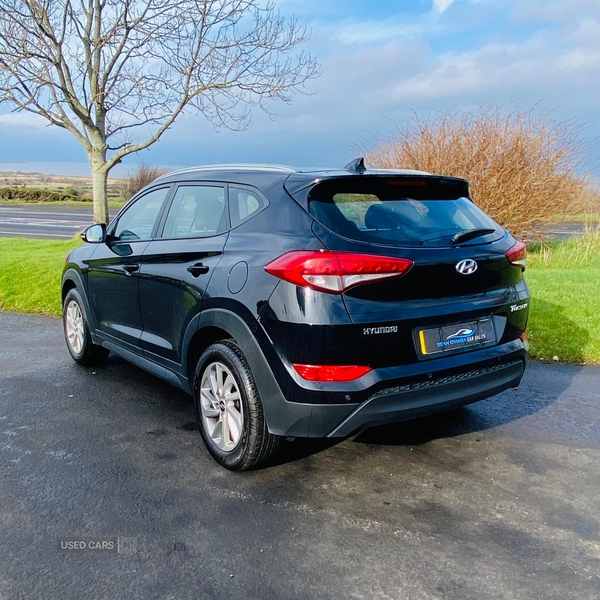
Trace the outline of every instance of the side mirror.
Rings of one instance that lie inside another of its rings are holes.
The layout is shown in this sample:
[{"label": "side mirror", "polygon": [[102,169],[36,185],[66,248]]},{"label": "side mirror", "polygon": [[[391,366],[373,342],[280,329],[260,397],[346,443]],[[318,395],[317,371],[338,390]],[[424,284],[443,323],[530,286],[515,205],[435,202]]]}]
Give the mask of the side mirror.
[{"label": "side mirror", "polygon": [[95,224],[87,228],[81,233],[81,237],[85,243],[104,243],[106,240],[106,225],[102,223],[98,224]]}]

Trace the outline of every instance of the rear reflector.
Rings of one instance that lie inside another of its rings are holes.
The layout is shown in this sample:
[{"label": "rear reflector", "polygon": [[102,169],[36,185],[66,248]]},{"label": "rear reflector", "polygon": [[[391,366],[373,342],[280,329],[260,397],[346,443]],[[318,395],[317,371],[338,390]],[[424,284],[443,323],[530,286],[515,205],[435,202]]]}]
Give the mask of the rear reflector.
[{"label": "rear reflector", "polygon": [[525,270],[527,262],[527,253],[526,246],[522,241],[517,241],[517,243],[506,252],[506,256],[510,263],[516,266],[520,266],[523,271]]},{"label": "rear reflector", "polygon": [[413,265],[413,261],[408,259],[387,257],[374,255],[327,251],[294,251],[283,255],[265,266],[265,270],[273,275],[296,285],[334,294],[340,294],[352,287],[363,284],[404,275]]},{"label": "rear reflector", "polygon": [[309,365],[292,364],[295,371],[304,379],[310,381],[335,382],[343,382],[355,380],[371,371],[371,368],[366,366],[349,366],[345,365],[341,366]]}]

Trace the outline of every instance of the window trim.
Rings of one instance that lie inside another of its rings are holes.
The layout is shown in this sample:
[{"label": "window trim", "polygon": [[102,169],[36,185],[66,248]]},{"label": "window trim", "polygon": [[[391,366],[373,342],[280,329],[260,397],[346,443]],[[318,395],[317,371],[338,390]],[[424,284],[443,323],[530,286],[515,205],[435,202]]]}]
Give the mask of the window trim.
[{"label": "window trim", "polygon": [[[231,228],[231,222],[229,216],[228,187],[228,183],[215,181],[183,181],[174,183],[170,194],[167,199],[167,204],[163,207],[163,211],[156,230],[154,239],[163,241],[209,239],[215,238],[229,232]],[[225,221],[225,227],[224,231],[216,233],[213,235],[204,235],[200,236],[196,235],[181,237],[162,237],[168,216],[178,190],[181,187],[218,187],[223,188],[225,205],[224,209]]]},{"label": "window trim", "polygon": [[[173,193],[173,183],[166,183],[143,191],[143,193],[133,197],[117,214],[111,222],[107,230],[107,241],[114,244],[123,243],[128,244],[142,242],[147,242],[156,239],[159,225],[162,221],[166,205],[170,203]],[[160,208],[149,238],[144,240],[122,240],[114,238],[114,233],[122,216],[137,202],[149,194],[163,189],[168,190]]]}]

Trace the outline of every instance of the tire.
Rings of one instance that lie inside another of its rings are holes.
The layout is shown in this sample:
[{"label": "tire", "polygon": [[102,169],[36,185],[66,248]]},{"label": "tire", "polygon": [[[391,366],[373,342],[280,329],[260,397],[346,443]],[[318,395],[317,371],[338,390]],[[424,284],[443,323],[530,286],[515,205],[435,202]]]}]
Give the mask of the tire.
[{"label": "tire", "polygon": [[194,378],[196,411],[199,427],[206,447],[215,460],[227,469],[234,471],[243,471],[265,466],[277,451],[281,440],[280,436],[271,434],[268,430],[263,408],[253,375],[243,353],[236,343],[231,340],[226,340],[214,344],[207,348],[198,360]]},{"label": "tire", "polygon": [[104,347],[93,344],[89,325],[83,307],[83,301],[80,294],[76,289],[72,289],[67,293],[63,305],[63,326],[67,347],[71,356],[75,362],[83,366],[96,366],[101,364],[108,358],[110,351]]}]

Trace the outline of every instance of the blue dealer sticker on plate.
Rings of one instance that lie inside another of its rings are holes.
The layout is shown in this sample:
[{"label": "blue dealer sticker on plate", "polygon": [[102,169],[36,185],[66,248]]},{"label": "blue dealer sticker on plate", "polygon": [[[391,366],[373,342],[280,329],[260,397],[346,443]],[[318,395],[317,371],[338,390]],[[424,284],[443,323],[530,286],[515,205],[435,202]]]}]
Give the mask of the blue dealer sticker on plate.
[{"label": "blue dealer sticker on plate", "polygon": [[460,324],[451,326],[419,330],[418,334],[419,348],[422,354],[427,356],[484,344],[496,343],[495,331],[490,318],[473,322]]}]

